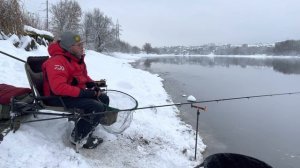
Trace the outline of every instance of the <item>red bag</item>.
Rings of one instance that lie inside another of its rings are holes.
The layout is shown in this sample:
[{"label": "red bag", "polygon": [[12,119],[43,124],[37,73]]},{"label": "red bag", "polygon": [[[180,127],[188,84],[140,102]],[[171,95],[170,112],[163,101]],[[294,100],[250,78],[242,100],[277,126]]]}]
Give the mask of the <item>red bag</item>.
[{"label": "red bag", "polygon": [[10,85],[4,84],[0,84],[0,104],[5,104],[3,105],[7,104],[6,105],[10,103],[10,99],[15,96],[20,96],[22,95],[31,93],[31,89],[27,88],[23,88],[17,87]]}]

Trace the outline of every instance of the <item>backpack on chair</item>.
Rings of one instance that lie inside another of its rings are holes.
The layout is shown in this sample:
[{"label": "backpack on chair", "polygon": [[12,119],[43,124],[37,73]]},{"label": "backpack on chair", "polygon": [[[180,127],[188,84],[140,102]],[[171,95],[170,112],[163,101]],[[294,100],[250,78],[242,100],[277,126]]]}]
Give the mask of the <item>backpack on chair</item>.
[{"label": "backpack on chair", "polygon": [[2,120],[6,120],[10,119],[11,103],[12,98],[14,98],[17,102],[14,108],[14,111],[19,111],[20,113],[25,110],[30,110],[25,108],[29,108],[25,105],[33,102],[33,99],[31,95],[31,89],[27,88],[16,87],[11,85],[4,84],[0,84],[0,121]]}]

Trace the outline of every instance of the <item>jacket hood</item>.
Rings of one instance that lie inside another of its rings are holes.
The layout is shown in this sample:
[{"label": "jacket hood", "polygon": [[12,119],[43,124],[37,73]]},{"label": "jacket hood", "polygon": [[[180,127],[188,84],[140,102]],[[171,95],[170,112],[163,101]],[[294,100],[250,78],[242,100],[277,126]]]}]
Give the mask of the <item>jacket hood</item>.
[{"label": "jacket hood", "polygon": [[48,47],[48,52],[51,57],[53,57],[61,55],[69,58],[73,60],[78,62],[82,60],[84,60],[84,56],[86,55],[83,55],[81,59],[78,58],[73,55],[69,52],[63,49],[59,44],[60,41],[58,41],[51,43]]}]

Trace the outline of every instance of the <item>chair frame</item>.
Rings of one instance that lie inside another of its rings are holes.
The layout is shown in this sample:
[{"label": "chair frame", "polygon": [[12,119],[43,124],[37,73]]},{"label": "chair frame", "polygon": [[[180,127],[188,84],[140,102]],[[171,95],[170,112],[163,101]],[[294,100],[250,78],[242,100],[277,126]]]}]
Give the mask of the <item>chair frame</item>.
[{"label": "chair frame", "polygon": [[[32,93],[33,103],[26,103],[19,101],[12,96],[11,103],[11,121],[10,128],[15,132],[19,128],[21,123],[37,122],[42,121],[60,119],[66,118],[70,121],[75,121],[75,133],[76,151],[78,154],[80,145],[78,134],[77,124],[80,119],[83,119],[89,122],[92,122],[89,116],[94,115],[99,115],[104,113],[84,114],[82,109],[73,108],[69,110],[63,102],[62,96],[42,96],[33,78],[33,76],[37,77],[40,81],[42,86],[43,76],[42,72],[40,68],[39,72],[34,72],[29,63],[28,63],[30,59],[41,59],[42,63],[48,59],[48,56],[42,56],[38,57],[28,57],[27,62],[25,62],[25,69],[27,77]],[[23,122],[16,118],[24,114],[33,114],[34,118],[37,118],[37,115],[42,115],[57,116],[53,118],[41,119],[37,119]],[[45,100],[50,100],[52,99],[57,99],[61,102],[62,106],[52,106],[46,105]],[[22,111],[24,110],[14,110],[20,105],[24,106],[29,107],[30,110]],[[50,110],[54,112],[46,112],[42,110]],[[107,86],[105,83],[105,85],[107,91]],[[104,112],[107,114],[110,112]]]}]

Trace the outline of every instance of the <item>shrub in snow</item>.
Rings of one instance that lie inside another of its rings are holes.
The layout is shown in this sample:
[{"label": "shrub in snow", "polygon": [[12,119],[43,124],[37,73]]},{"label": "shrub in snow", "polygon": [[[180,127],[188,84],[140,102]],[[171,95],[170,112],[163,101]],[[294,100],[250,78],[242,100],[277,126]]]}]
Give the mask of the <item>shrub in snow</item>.
[{"label": "shrub in snow", "polygon": [[35,40],[35,39],[29,36],[21,36],[20,38],[16,35],[14,34],[10,36],[7,40],[17,48],[21,48],[27,51],[29,51],[34,50],[38,48],[38,44]]},{"label": "shrub in snow", "polygon": [[31,49],[31,43],[32,39],[28,36],[21,36],[20,41],[21,43],[20,48],[22,48],[26,50],[26,51],[30,51]]},{"label": "shrub in snow", "polygon": [[9,40],[15,47],[19,47],[20,43],[20,40],[17,35],[14,34],[10,36],[7,40]]},{"label": "shrub in snow", "polygon": [[40,45],[48,46],[49,42],[43,38],[39,37],[37,37],[36,42],[37,43]]},{"label": "shrub in snow", "polygon": [[6,34],[5,36],[5,33],[1,31],[0,34],[0,36],[3,38],[1,39],[0,40],[7,40],[9,38]]},{"label": "shrub in snow", "polygon": [[24,28],[24,30],[25,34],[30,36],[34,38],[36,41],[37,42],[41,45],[45,45],[40,43],[39,43],[38,38],[43,39],[47,41],[53,41],[54,39],[54,35],[50,32],[42,30],[37,29],[30,26],[25,25]]},{"label": "shrub in snow", "polygon": [[24,36],[18,37],[17,35],[13,34],[5,35],[1,30],[0,35],[0,40],[8,40],[17,48],[22,48],[27,51],[29,51],[37,49],[39,45],[43,45],[47,47],[49,43],[49,42],[53,41],[54,37],[53,34],[47,31],[39,30],[29,26],[24,26]]}]

